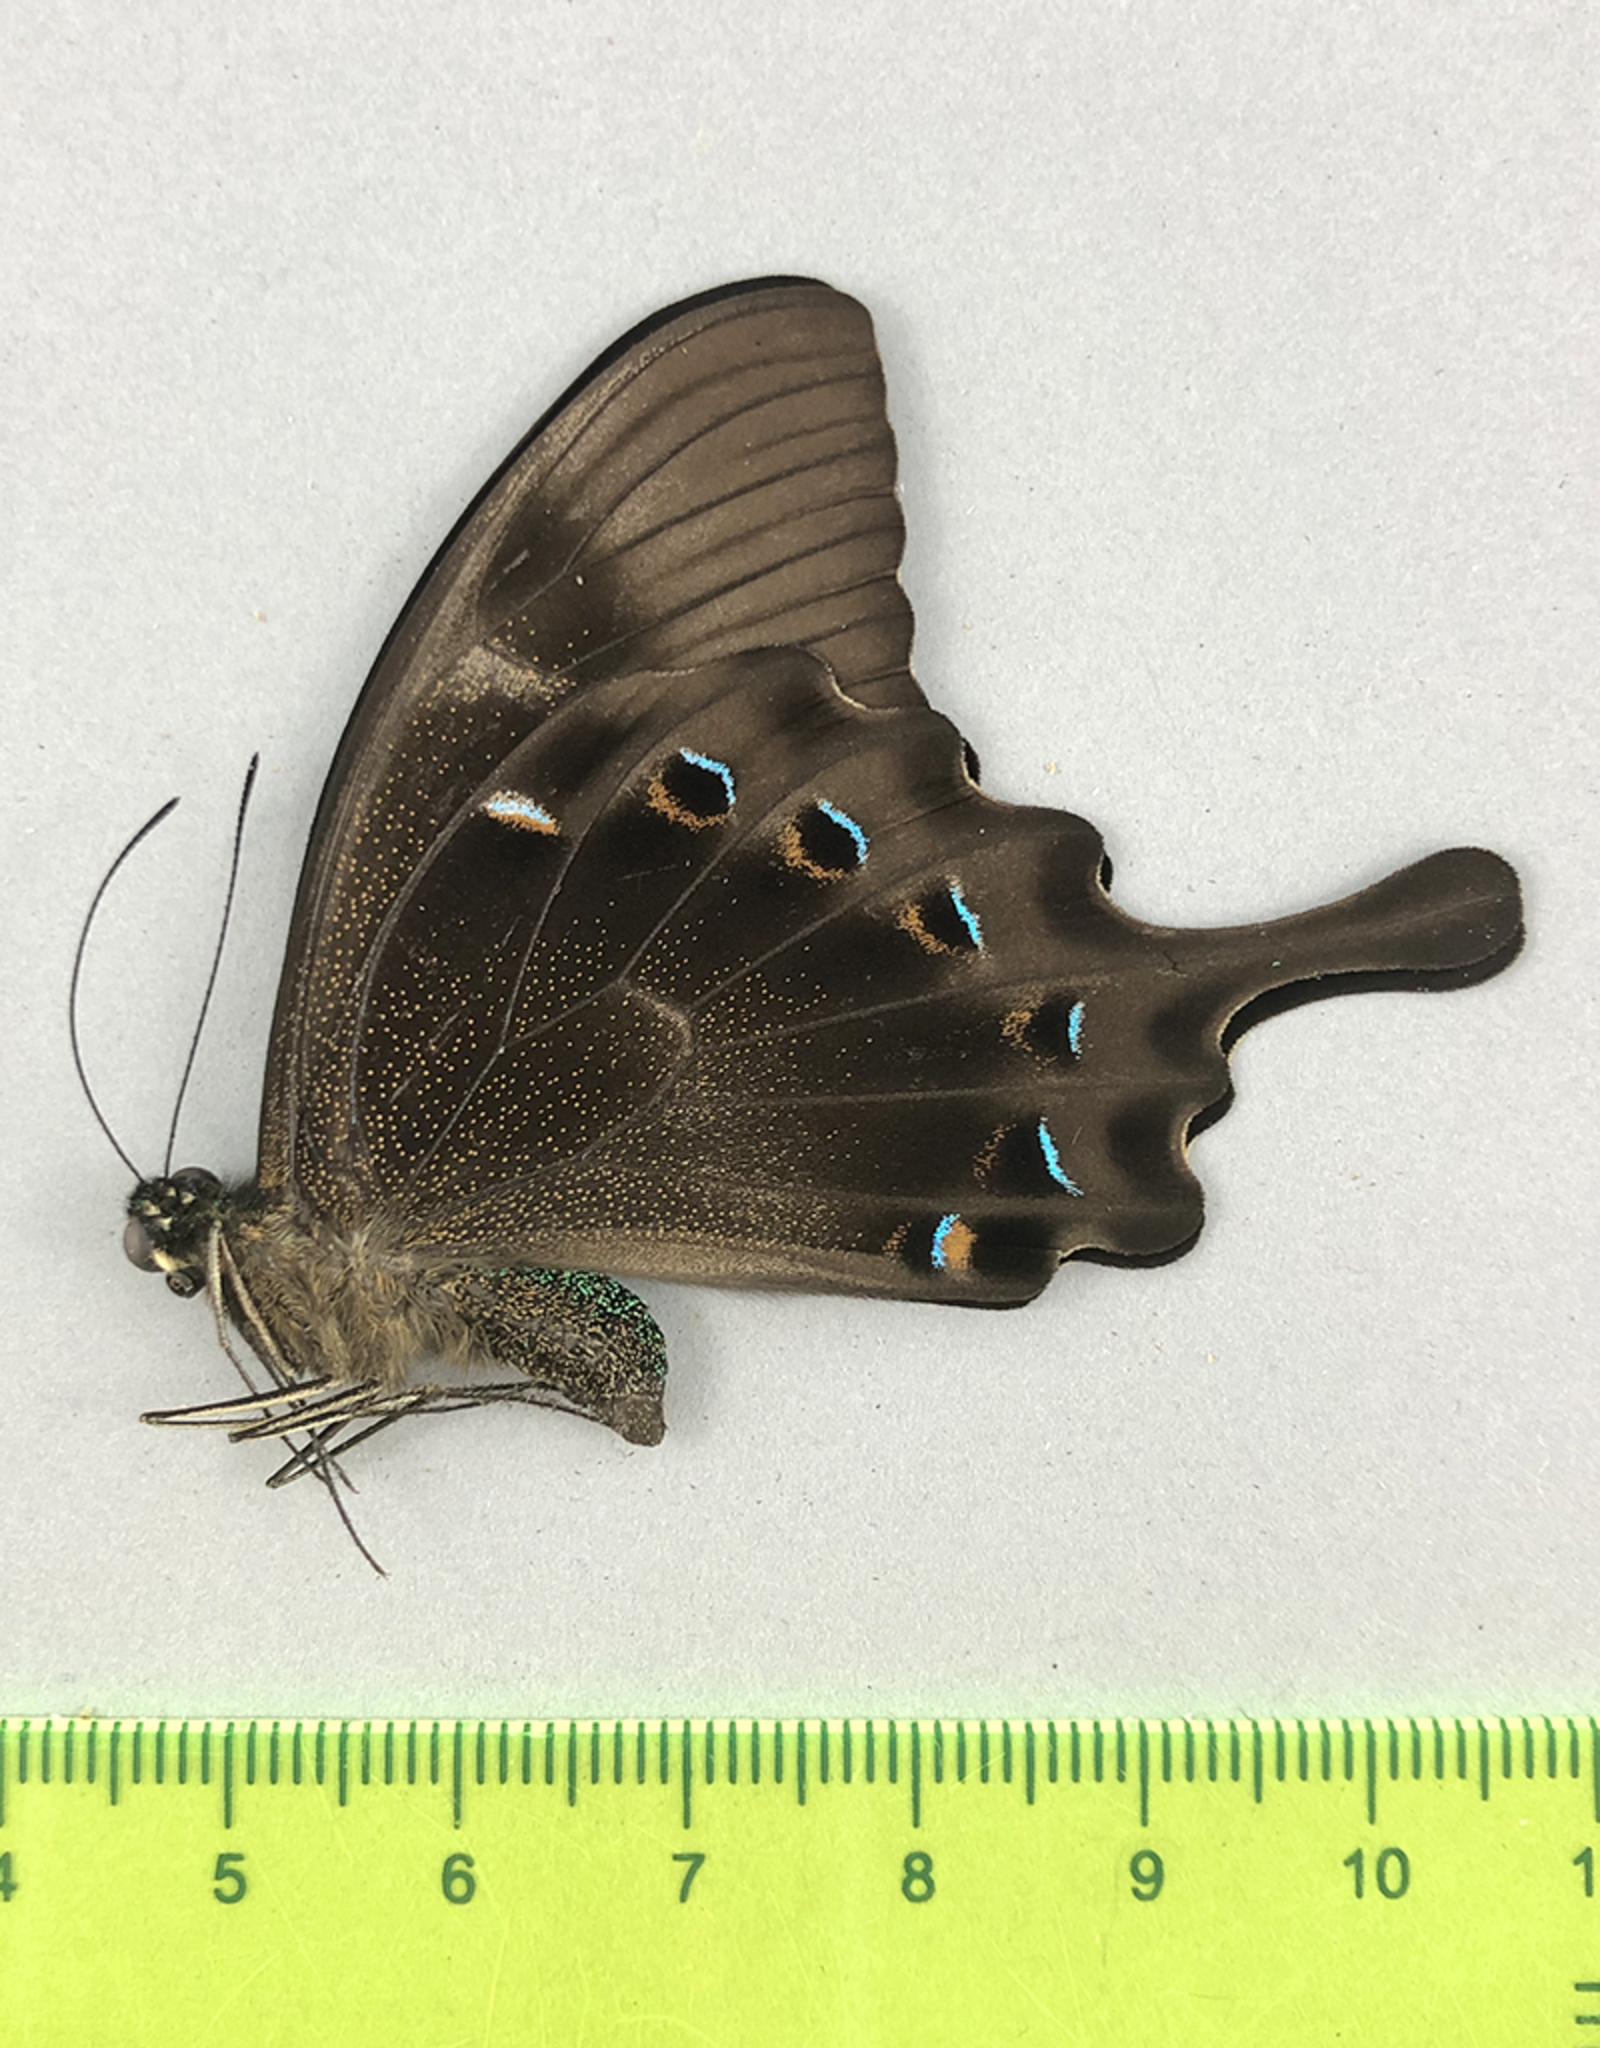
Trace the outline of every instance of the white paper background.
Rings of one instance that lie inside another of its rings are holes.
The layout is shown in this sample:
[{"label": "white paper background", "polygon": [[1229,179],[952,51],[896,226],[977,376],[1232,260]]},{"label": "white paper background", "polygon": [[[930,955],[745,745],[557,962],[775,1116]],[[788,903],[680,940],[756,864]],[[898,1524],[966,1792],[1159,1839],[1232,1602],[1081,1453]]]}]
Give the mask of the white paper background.
[{"label": "white paper background", "polygon": [[[1594,1706],[1600,1404],[1596,1394],[1594,16],[1583,7],[817,5],[791,13],[712,4],[26,5],[6,20],[4,430],[6,1165],[0,1706],[23,1711],[1369,1711]],[[724,280],[772,271],[821,275],[862,296],[877,317],[900,445],[922,681],[974,739],[995,794],[1080,809],[1105,831],[1128,909],[1175,922],[1225,922],[1305,908],[1443,844],[1495,844],[1524,872],[1532,937],[1510,974],[1465,994],[1371,997],[1303,1009],[1242,1041],[1234,1111],[1195,1146],[1210,1222],[1193,1256],[1158,1272],[1073,1268],[1014,1317],[650,1288],[674,1354],[667,1442],[644,1453],[561,1417],[487,1413],[397,1429],[356,1459],[361,1526],[392,1576],[369,1574],[310,1485],[268,1496],[270,1453],[140,1428],[137,1413],[230,1391],[205,1317],[122,1260],[124,1176],[76,1093],[64,1024],[70,951],[95,881],[129,829],[174,790],[185,802],[110,899],[86,976],[86,1048],[109,1115],[139,1159],[157,1159],[217,916],[236,783],[253,748],[265,757],[233,939],[179,1154],[248,1172],[267,1019],[300,851],[332,746],[374,651],[438,542],[508,446],[598,350],[654,307]]]}]

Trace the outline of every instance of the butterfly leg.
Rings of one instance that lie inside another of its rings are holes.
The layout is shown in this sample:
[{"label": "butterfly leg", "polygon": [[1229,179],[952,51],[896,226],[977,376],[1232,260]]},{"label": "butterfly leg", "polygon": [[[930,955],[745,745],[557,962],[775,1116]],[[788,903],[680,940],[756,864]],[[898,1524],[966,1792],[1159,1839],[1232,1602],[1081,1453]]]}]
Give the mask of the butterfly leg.
[{"label": "butterfly leg", "polygon": [[148,1411],[140,1416],[142,1422],[159,1426],[180,1426],[219,1427],[236,1425],[241,1418],[255,1418],[268,1409],[282,1409],[291,1420],[302,1403],[323,1398],[331,1382],[323,1378],[278,1389],[165,1411]]},{"label": "butterfly leg", "polygon": [[[267,1479],[268,1488],[278,1488],[312,1471],[335,1447],[341,1456],[406,1417],[423,1413],[444,1414],[495,1404],[548,1407],[598,1420],[591,1409],[581,1408],[556,1390],[526,1378],[512,1382],[413,1386],[388,1395],[373,1388],[362,1392],[347,1390],[344,1400],[318,1408],[316,1414],[335,1418],[322,1421],[305,1442]],[[248,1430],[250,1436],[286,1435],[291,1427],[306,1427],[306,1417],[298,1415],[275,1424],[270,1420]],[[247,1432],[233,1431],[231,1440],[237,1440]]]},{"label": "butterfly leg", "polygon": [[513,1399],[575,1411],[611,1428],[630,1443],[658,1444],[665,1431],[662,1402],[667,1366],[664,1338],[647,1308],[631,1291],[606,1275],[530,1267],[461,1274],[445,1288],[484,1359],[522,1374],[521,1387],[462,1389],[456,1397],[467,1402]]},{"label": "butterfly leg", "polygon": [[318,1460],[325,1457],[339,1438],[337,1446],[341,1454],[401,1420],[416,1409],[408,1408],[386,1414],[347,1437],[342,1436],[344,1431],[352,1426],[350,1417],[330,1424],[315,1433],[286,1460],[268,1476],[266,1484],[269,1489],[277,1489],[317,1468]]}]

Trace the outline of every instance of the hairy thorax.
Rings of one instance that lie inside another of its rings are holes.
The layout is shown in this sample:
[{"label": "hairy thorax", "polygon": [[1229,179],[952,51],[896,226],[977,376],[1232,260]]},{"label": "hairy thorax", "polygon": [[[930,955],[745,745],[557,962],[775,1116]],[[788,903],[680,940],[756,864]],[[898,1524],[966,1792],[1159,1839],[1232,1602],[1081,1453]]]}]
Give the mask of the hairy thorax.
[{"label": "hairy thorax", "polygon": [[439,1288],[420,1277],[415,1255],[404,1246],[398,1227],[379,1214],[348,1233],[278,1208],[246,1210],[231,1223],[226,1238],[243,1285],[241,1294],[227,1289],[230,1317],[262,1356],[275,1347],[281,1363],[297,1376],[372,1383],[392,1389],[404,1383],[414,1362],[429,1356],[455,1364],[471,1363],[475,1351],[468,1329]]}]

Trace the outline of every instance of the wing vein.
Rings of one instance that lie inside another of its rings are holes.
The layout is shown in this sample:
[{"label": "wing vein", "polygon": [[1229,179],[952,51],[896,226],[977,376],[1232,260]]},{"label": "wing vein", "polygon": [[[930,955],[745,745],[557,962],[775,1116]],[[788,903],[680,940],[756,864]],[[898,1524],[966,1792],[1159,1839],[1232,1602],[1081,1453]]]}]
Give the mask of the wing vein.
[{"label": "wing vein", "polygon": [[[536,587],[517,606],[518,612],[533,606],[578,566],[596,534],[634,498],[700,442],[747,415],[813,391],[825,391],[873,381],[873,373],[869,369],[827,379],[804,381],[762,394],[718,414],[686,438],[672,443],[656,460],[643,469],[627,471],[619,480],[619,489],[604,505],[595,508],[569,551],[543,584]],[[684,517],[690,519],[736,498],[743,490],[760,488],[772,479],[763,478],[753,485],[698,501]],[[774,435],[767,446],[774,447],[803,436],[793,431]],[[547,492],[560,469],[560,461],[537,482]],[[793,474],[826,465],[823,460],[795,466]],[[581,435],[562,456],[561,462],[574,454],[581,441]],[[591,424],[603,423],[607,416],[603,408]],[[805,434],[827,430],[807,426]],[[486,594],[498,586],[486,583]]]}]

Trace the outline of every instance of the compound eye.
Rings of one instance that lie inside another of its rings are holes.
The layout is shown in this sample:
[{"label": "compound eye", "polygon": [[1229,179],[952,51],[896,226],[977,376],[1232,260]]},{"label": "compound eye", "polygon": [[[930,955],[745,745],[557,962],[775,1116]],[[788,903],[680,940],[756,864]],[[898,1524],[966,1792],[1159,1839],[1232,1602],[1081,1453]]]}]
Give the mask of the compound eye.
[{"label": "compound eye", "polygon": [[203,1283],[198,1275],[186,1269],[180,1269],[166,1274],[166,1283],[170,1291],[182,1298],[191,1298],[201,1290]]},{"label": "compound eye", "polygon": [[186,1167],[172,1174],[171,1185],[180,1192],[202,1197],[213,1197],[220,1194],[222,1184],[215,1174],[206,1169],[195,1167]]},{"label": "compound eye", "polygon": [[123,1236],[123,1248],[128,1259],[140,1270],[153,1272],[162,1270],[155,1256],[155,1240],[144,1222],[137,1217],[129,1217],[125,1225]]}]

